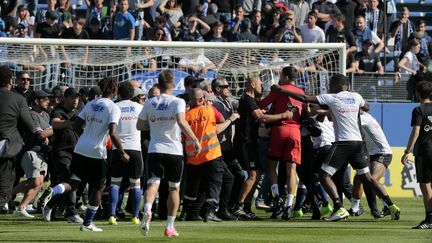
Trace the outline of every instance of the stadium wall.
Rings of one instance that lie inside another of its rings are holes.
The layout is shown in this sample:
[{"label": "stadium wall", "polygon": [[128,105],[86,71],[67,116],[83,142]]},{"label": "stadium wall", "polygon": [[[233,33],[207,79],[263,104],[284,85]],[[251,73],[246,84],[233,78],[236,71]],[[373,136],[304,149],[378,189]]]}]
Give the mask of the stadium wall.
[{"label": "stadium wall", "polygon": [[415,169],[413,162],[414,158],[409,159],[412,163],[405,167],[401,164],[400,160],[406,146],[411,130],[410,121],[411,123],[411,113],[414,107],[418,106],[418,103],[370,103],[370,114],[374,116],[381,125],[393,151],[393,160],[386,172],[385,176],[381,181],[389,194],[393,197],[412,197],[421,196],[421,192],[416,180]]}]

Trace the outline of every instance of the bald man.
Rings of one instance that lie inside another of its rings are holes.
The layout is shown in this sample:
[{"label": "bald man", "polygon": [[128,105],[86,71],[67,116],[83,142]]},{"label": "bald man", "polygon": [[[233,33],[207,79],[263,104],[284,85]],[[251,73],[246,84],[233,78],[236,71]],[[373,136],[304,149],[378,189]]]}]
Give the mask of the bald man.
[{"label": "bald man", "polygon": [[185,148],[187,159],[186,169],[188,176],[186,182],[186,190],[184,198],[183,210],[185,210],[187,219],[199,219],[199,213],[202,206],[197,199],[198,193],[200,186],[205,189],[206,194],[204,222],[211,221],[221,222],[222,220],[215,215],[215,211],[218,207],[220,190],[221,190],[224,169],[224,165],[221,159],[221,150],[217,135],[224,130],[238,118],[238,114],[234,114],[225,121],[222,115],[212,106],[206,103],[204,91],[198,88],[193,88],[189,95],[191,108],[186,113],[186,119],[195,135],[201,143],[202,150],[198,153],[194,153],[192,144],[187,138],[185,142]]}]

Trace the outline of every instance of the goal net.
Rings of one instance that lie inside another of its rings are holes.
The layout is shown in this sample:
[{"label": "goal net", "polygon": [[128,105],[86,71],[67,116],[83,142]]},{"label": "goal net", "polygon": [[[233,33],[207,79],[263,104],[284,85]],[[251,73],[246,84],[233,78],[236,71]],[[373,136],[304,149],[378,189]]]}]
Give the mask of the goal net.
[{"label": "goal net", "polygon": [[210,84],[214,78],[225,78],[230,84],[233,95],[238,97],[242,94],[247,77],[260,76],[263,82],[264,91],[268,91],[272,84],[278,83],[281,68],[290,65],[296,66],[302,71],[297,85],[310,94],[315,94],[326,92],[329,78],[333,73],[345,73],[345,47],[343,43],[302,44],[268,43],[239,43],[179,42],[126,41],[94,40],[46,39],[14,38],[0,38],[0,64],[9,66],[15,71],[28,70],[33,78],[32,89],[47,89],[59,85],[73,86],[77,88],[95,86],[103,77],[112,76],[120,81],[135,80],[139,81],[146,93],[157,81],[157,77],[161,70],[168,68],[173,71],[175,78],[175,94],[184,93],[183,79],[189,75],[204,78],[203,86]]}]

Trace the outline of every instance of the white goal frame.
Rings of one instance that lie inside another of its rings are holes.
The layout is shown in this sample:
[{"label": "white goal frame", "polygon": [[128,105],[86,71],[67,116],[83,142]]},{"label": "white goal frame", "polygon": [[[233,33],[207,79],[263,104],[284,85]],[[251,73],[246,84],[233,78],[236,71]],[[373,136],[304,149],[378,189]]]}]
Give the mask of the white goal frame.
[{"label": "white goal frame", "polygon": [[[0,38],[0,46],[16,45],[51,46],[55,46],[92,47],[100,47],[125,48],[174,48],[188,48],[192,49],[196,48],[213,49],[235,49],[252,50],[256,49],[279,50],[321,50],[325,51],[334,50],[338,52],[338,72],[345,75],[346,73],[346,47],[345,43],[271,43],[259,42],[255,43],[243,42],[181,42],[174,41],[172,42],[160,41],[133,41],[111,40],[89,40],[67,39],[20,38]],[[68,62],[60,54],[60,58],[55,61],[61,61]],[[107,61],[106,66],[111,65]]]}]

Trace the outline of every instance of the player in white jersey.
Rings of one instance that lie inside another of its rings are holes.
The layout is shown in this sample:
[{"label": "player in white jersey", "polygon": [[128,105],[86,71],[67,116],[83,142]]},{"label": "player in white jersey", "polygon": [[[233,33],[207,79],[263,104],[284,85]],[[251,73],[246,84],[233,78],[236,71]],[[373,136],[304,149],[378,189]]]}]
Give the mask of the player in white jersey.
[{"label": "player in white jersey", "polygon": [[140,181],[143,171],[143,162],[141,150],[141,132],[136,127],[139,115],[143,107],[143,106],[136,102],[130,101],[134,96],[134,88],[129,82],[125,82],[120,85],[118,93],[121,100],[115,104],[120,108],[121,114],[118,126],[119,137],[124,149],[130,158],[128,163],[123,163],[119,150],[114,145],[111,157],[111,186],[109,191],[110,199],[110,215],[108,222],[112,225],[116,225],[117,221],[115,216],[119,195],[119,189],[123,178],[129,178],[130,186],[130,191],[129,196],[132,200],[132,224],[141,224],[138,218],[141,202],[142,193]]},{"label": "player in white jersey", "polygon": [[348,162],[357,172],[362,182],[369,185],[374,189],[378,196],[386,202],[391,212],[392,219],[398,220],[400,215],[400,209],[393,203],[388,194],[380,183],[371,176],[369,168],[368,157],[364,148],[360,129],[359,116],[360,107],[367,107],[368,105],[358,93],[348,91],[349,87],[348,79],[343,74],[336,74],[330,79],[329,88],[330,94],[324,94],[316,96],[303,95],[283,89],[279,86],[275,85],[272,89],[283,93],[295,99],[305,102],[315,103],[328,106],[335,129],[335,141],[332,146],[330,153],[322,167],[320,173],[320,178],[327,192],[333,201],[334,209],[332,216],[327,221],[335,221],[348,218],[349,214],[347,210],[343,208],[342,202],[339,196],[335,185],[331,177],[341,168],[344,168]]},{"label": "player in white jersey", "polygon": [[[361,108],[361,124],[367,149],[370,159],[370,170],[373,178],[378,181],[382,178],[392,159],[392,150],[381,127],[375,118],[367,112],[367,109]],[[352,215],[356,216],[361,215],[363,210],[360,206],[360,201],[363,191],[362,185],[357,175],[355,176],[353,186],[353,196],[351,200],[351,209],[347,211]],[[376,203],[376,195],[372,188],[365,186],[364,189],[371,213],[374,218],[381,218],[386,215],[388,215],[389,210],[385,202],[383,202],[384,206],[383,212],[378,211]]]},{"label": "player in white jersey", "polygon": [[159,87],[161,91],[161,95],[150,99],[145,105],[139,116],[137,127],[139,130],[146,131],[150,130],[150,136],[151,138],[148,150],[148,162],[150,173],[145,198],[144,213],[140,230],[145,237],[148,233],[152,215],[151,209],[157,193],[161,179],[163,177],[169,182],[169,194],[167,202],[168,212],[167,223],[164,235],[168,237],[176,237],[179,235],[174,226],[174,222],[180,201],[179,196],[179,189],[183,168],[183,149],[181,133],[182,132],[193,141],[195,147],[198,153],[201,150],[200,143],[191,129],[185,118],[186,106],[185,101],[172,95],[175,84],[173,73],[169,70],[164,70],[159,74],[158,81]]},{"label": "player in white jersey", "polygon": [[[119,152],[121,159],[125,162],[129,162],[129,156],[124,150],[117,131],[121,113],[119,107],[111,100],[117,95],[117,81],[113,78],[109,77],[99,82],[99,86],[102,92],[102,97],[94,100],[88,103],[79,114],[73,125],[74,129],[81,133],[74,150],[73,159],[71,167],[72,176],[69,181],[57,185],[50,190],[50,194],[47,198],[47,202],[54,196],[62,194],[66,191],[70,191],[76,189],[82,181],[88,182],[90,194],[89,197],[89,203],[84,221],[80,228],[81,231],[99,232],[103,230],[94,225],[92,222],[95,215],[101,202],[101,198],[105,185],[108,168],[106,160],[107,156],[106,144],[109,136]],[[50,219],[52,206],[51,208],[46,202],[43,211],[44,220]],[[84,125],[84,130],[82,131]]]}]

